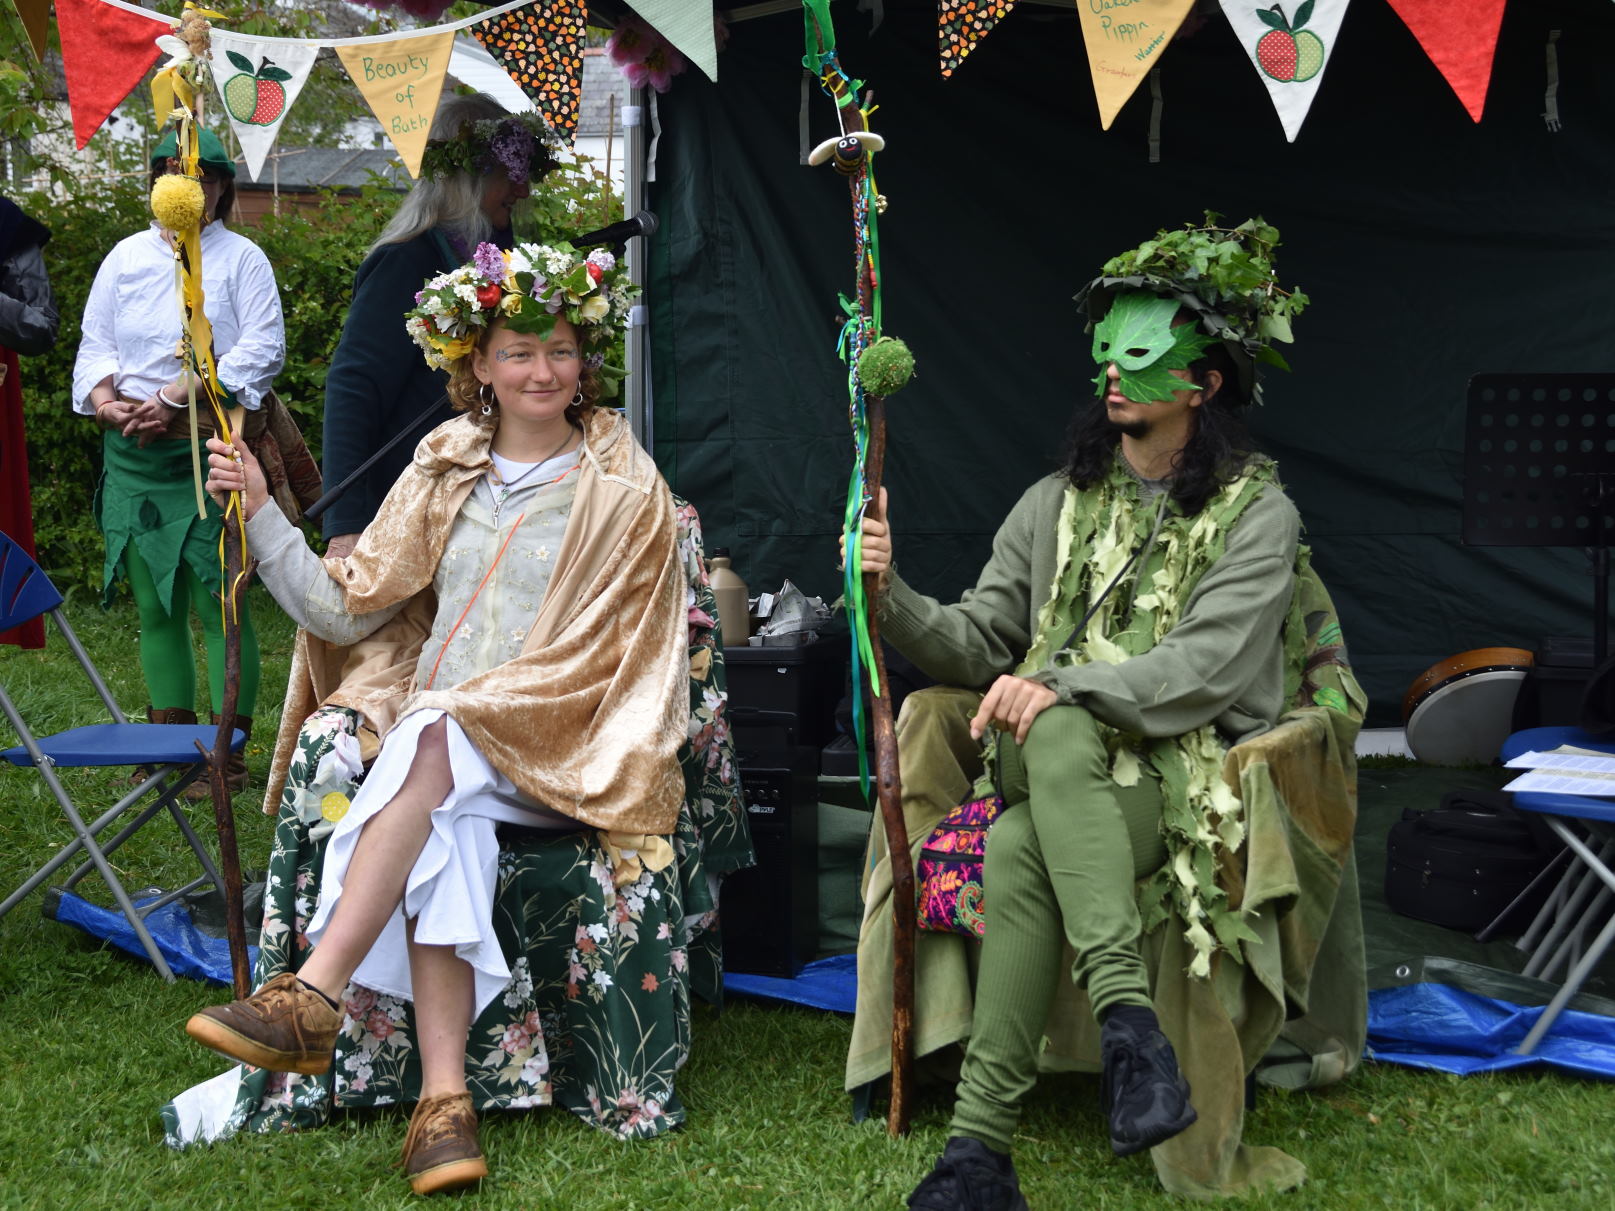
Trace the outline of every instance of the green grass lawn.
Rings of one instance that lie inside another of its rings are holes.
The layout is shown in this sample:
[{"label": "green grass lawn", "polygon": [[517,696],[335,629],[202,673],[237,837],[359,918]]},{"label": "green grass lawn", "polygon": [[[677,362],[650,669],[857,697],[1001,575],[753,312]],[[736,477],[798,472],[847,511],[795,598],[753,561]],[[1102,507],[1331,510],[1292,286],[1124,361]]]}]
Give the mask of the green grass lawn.
[{"label": "green grass lawn", "polygon": [[[222,990],[188,982],[165,986],[149,967],[40,916],[37,893],[0,922],[0,1208],[404,1207],[416,1203],[394,1163],[405,1130],[403,1112],[383,1110],[338,1116],[328,1128],[301,1135],[244,1138],[180,1154],[164,1148],[156,1108],[173,1094],[220,1071],[222,1062],[188,1042],[182,1023],[201,1004],[223,999]],[[945,1141],[948,1101],[939,1089],[921,1097],[912,1137],[892,1142],[878,1123],[851,1124],[840,1083],[850,1020],[821,1012],[737,1002],[721,1013],[698,1012],[694,1054],[680,1084],[688,1125],[656,1141],[622,1145],[556,1110],[493,1115],[482,1132],[494,1175],[462,1202],[486,1208],[898,1207]],[[1615,1204],[1615,1088],[1560,1076],[1510,1075],[1462,1079],[1368,1064],[1342,1086],[1312,1095],[1263,1092],[1246,1128],[1247,1142],[1282,1146],[1309,1165],[1311,1179],[1300,1192],[1251,1199],[1258,1208],[1607,1208]],[[1166,1204],[1146,1157],[1110,1158],[1093,1077],[1047,1078],[1039,1087],[1017,1140],[1017,1163],[1030,1204],[1038,1209],[1155,1207]],[[31,773],[0,768],[0,893],[8,892],[63,842],[67,828]],[[54,637],[44,655],[0,647],[0,677],[29,714],[55,727],[93,721],[94,700],[66,678],[68,656]],[[126,607],[104,615],[86,600],[70,605],[82,638],[127,709],[145,704],[132,645],[136,621]],[[261,787],[290,649],[290,628],[261,594],[254,600],[265,656],[265,696],[248,759]],[[163,883],[181,871],[183,848],[173,830],[155,824],[116,856],[131,889]],[[271,830],[249,793],[237,803],[244,864],[262,865]],[[205,836],[212,830],[205,803],[192,811]]]}]

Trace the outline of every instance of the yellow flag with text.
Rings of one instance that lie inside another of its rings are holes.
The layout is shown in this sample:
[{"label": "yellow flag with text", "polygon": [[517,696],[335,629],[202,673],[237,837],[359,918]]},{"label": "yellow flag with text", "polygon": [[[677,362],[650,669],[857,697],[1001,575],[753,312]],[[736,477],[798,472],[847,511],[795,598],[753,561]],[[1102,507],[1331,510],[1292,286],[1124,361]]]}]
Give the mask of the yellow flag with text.
[{"label": "yellow flag with text", "polygon": [[333,47],[385,131],[412,177],[417,177],[429,131],[443,85],[454,38],[453,28],[417,37],[337,46]]},{"label": "yellow flag with text", "polygon": [[1076,0],[1103,130],[1108,130],[1117,113],[1152,68],[1156,65],[1195,0]]}]

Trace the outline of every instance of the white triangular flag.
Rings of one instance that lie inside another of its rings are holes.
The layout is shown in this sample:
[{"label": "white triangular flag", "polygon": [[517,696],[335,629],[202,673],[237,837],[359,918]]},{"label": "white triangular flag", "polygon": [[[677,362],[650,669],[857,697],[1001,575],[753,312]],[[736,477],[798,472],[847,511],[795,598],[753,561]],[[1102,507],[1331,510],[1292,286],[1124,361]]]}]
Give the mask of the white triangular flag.
[{"label": "white triangular flag", "polygon": [[212,77],[246,161],[249,174],[255,182],[278,135],[278,129],[306,81],[319,50],[318,44],[304,44],[281,39],[264,41],[214,28],[211,37]]},{"label": "white triangular flag", "polygon": [[1298,0],[1287,14],[1284,3],[1261,4],[1254,0],[1221,0],[1222,9],[1270,95],[1288,140],[1294,141],[1315,98],[1350,0]]}]

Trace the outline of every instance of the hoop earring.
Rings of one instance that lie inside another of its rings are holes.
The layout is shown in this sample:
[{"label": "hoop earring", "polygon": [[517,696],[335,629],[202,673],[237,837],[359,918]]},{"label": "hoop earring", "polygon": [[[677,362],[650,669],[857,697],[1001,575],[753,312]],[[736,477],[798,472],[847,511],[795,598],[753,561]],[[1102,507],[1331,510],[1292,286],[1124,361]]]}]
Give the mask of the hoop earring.
[{"label": "hoop earring", "polygon": [[480,414],[484,417],[491,416],[494,408],[494,399],[491,384],[483,383],[479,389],[479,397],[481,401]]},{"label": "hoop earring", "polygon": [[574,407],[581,407],[585,402],[584,395],[580,383],[570,404]]}]

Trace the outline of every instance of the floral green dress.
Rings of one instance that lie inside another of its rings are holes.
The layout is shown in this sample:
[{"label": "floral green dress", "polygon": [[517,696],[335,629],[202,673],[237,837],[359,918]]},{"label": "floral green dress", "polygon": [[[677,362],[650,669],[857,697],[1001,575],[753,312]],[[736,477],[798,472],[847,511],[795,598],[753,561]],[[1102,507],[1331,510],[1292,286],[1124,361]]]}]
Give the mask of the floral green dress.
[{"label": "floral green dress", "polygon": [[[691,994],[719,1004],[722,984],[715,880],[753,861],[726,711],[722,649],[715,636],[715,606],[702,561],[700,525],[693,506],[678,502],[678,543],[687,570],[691,674],[691,736],[681,755],[688,793],[670,842],[677,859],[662,870],[619,879],[617,859],[594,830],[559,833],[503,827],[493,925],[513,970],[510,982],[472,1025],[467,1046],[467,1083],[478,1110],[560,1105],[619,1138],[654,1137],[684,1119],[673,1080],[689,1054]],[[166,1141],[174,1148],[246,1131],[263,1133],[320,1126],[333,1109],[413,1103],[422,1083],[410,1003],[355,985],[345,991],[346,1016],[331,1071],[317,1078],[239,1066],[162,1107]],[[354,711],[330,706],[306,720],[290,767],[270,857],[255,985],[301,965],[310,949],[303,933],[317,906],[326,837],[357,783],[322,773],[322,762],[359,724]]]}]

